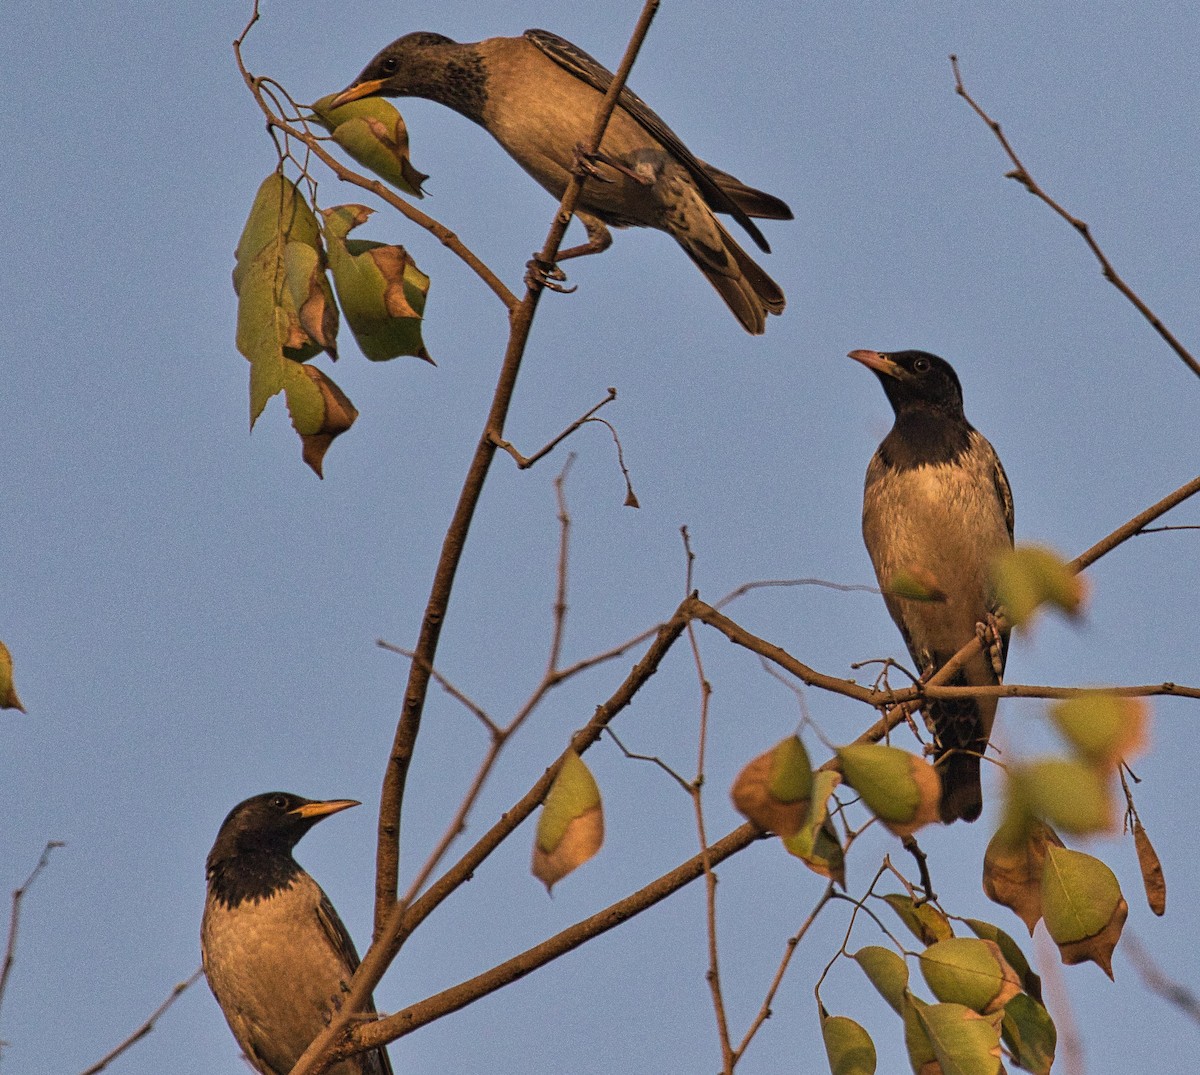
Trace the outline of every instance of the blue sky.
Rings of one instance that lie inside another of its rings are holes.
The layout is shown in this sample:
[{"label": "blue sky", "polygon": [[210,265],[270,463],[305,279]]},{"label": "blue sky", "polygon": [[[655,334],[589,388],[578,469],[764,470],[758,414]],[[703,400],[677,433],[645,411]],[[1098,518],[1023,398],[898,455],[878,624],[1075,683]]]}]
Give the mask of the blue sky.
[{"label": "blue sky", "polygon": [[[26,899],[16,965],[0,1019],[6,1069],[32,1075],[81,1071],[125,1035],[197,964],[204,858],[222,818],[239,799],[270,788],[365,801],[309,835],[297,856],[329,892],[361,945],[370,931],[375,805],[407,669],[374,640],[411,645],[449,512],[485,413],[506,332],[501,307],[436,241],[383,211],[362,233],[406,245],[433,279],[424,338],[438,364],[367,364],[347,340],[335,376],[363,414],[327,457],[324,483],[307,471],[279,400],[247,434],[247,366],[233,347],[232,252],[256,187],[276,162],[229,51],[249,5],[20,5],[8,12],[0,56],[8,255],[1,263],[5,467],[0,623],[28,712],[0,716],[0,891],[19,885],[49,838],[67,841]],[[954,93],[948,53],[1044,186],[1084,219],[1129,282],[1185,343],[1197,341],[1199,94],[1192,70],[1200,17],[1192,5],[894,4],[740,6],[699,0],[663,5],[631,83],[700,156],[789,201],[798,219],[764,226],[775,253],[762,260],[790,299],[763,339],[747,337],[666,235],[620,231],[610,252],[569,266],[577,294],[543,299],[511,417],[510,438],[528,451],[618,387],[611,407],[642,508],[629,511],[607,431],[582,430],[567,490],[573,521],[568,660],[608,647],[669,615],[685,591],[679,526],[690,527],[701,595],[713,600],[747,580],[809,576],[854,584],[873,581],[859,532],[862,473],[891,416],[876,380],[843,356],[854,347],[931,349],[957,366],[969,416],[999,450],[1015,492],[1018,536],[1074,554],[1198,472],[1197,380],[1106,282],[1076,235],[1012,181],[997,141]],[[392,1047],[398,1071],[715,1071],[720,1064],[704,975],[702,891],[698,885],[593,945]],[[529,830],[426,923],[376,993],[390,1011],[489,967],[635,889],[696,850],[689,803],[660,773],[602,743],[587,756],[607,798],[608,846],[549,899],[528,873]],[[541,675],[549,635],[557,536],[553,487],[563,450],[526,473],[498,459],[473,530],[438,656],[442,671],[499,717],[519,706]],[[1092,607],[1081,626],[1048,619],[1012,645],[1010,682],[1196,682],[1197,536],[1187,531],[1136,538],[1091,571]],[[246,48],[249,65],[307,101],[344,86],[383,43],[417,28],[471,40],[545,25],[615,67],[639,7],[508,3],[318,5],[269,3]],[[516,288],[555,206],[479,128],[431,103],[407,103],[414,164],[431,175],[424,204]],[[1136,763],[1139,811],[1162,856],[1171,895],[1165,920],[1146,911],[1129,840],[1092,841],[1123,883],[1132,930],[1166,973],[1197,990],[1194,844],[1178,790],[1191,785],[1194,702],[1156,702],[1151,751]],[[820,896],[820,880],[763,843],[721,869],[720,914],[726,994],[736,1035],[756,1011],[786,939]],[[1191,1070],[1197,1029],[1146,991],[1120,949],[1114,986],[1092,965],[1054,971],[1052,1006],[1069,1005],[1090,1073]],[[850,663],[903,652],[879,597],[805,588],[759,591],[729,609],[737,620],[822,671],[850,676]],[[737,824],[725,792],[742,763],[796,727],[795,696],[714,633],[699,633],[713,695],[707,806],[712,834]],[[484,745],[469,715],[435,690],[411,783],[403,863],[410,871],[440,834]],[[808,937],[741,1072],[823,1069],[811,983],[841,942],[847,918],[833,910]],[[474,835],[516,799],[627,671],[620,660],[559,690],[506,755],[471,824]],[[232,1073],[244,1070],[215,1002],[198,985],[113,1072]],[[681,646],[616,727],[627,745],[692,770],[699,701],[692,659]],[[979,862],[996,816],[996,782],[982,822],[924,836],[947,908],[1022,933],[1018,921],[979,892]],[[901,1030],[853,965],[836,967],[823,993],[827,1007],[865,1022],[881,1050],[880,1071],[904,1070]],[[1049,746],[1042,704],[1002,703],[998,742],[1013,757]],[[832,741],[852,739],[867,715],[846,702],[807,691],[808,711]],[[849,884],[858,892],[896,842],[876,832],[853,848]],[[321,176],[324,203],[361,199]],[[1025,951],[1056,966],[1043,936]],[[1194,504],[1171,521],[1200,523]]]}]

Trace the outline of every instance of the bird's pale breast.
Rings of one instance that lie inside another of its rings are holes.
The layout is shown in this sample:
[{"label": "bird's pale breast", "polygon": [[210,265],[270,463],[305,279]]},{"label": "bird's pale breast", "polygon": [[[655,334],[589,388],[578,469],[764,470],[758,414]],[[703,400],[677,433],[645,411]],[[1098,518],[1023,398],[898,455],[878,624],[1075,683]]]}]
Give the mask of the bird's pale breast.
[{"label": "bird's pale breast", "polygon": [[[347,978],[342,962],[319,923],[317,910],[322,892],[312,879],[303,874],[291,887],[266,900],[243,902],[232,908],[215,903],[210,895],[201,930],[203,962],[209,982],[238,1040],[248,1045],[274,1071],[288,1071],[325,1024],[345,993]],[[337,1075],[356,1075],[360,1068],[347,1063],[330,1070]]]}]

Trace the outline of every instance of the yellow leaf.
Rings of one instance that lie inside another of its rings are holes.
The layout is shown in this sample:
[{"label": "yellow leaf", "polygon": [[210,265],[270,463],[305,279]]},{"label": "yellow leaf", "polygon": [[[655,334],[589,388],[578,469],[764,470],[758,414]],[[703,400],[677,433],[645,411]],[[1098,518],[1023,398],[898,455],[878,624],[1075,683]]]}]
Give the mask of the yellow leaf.
[{"label": "yellow leaf", "polygon": [[1009,794],[1023,809],[1069,834],[1086,835],[1113,831],[1118,818],[1109,770],[1102,771],[1085,762],[1061,758],[1046,758],[1009,767]]},{"label": "yellow leaf", "polygon": [[877,1054],[871,1038],[861,1025],[846,1016],[831,1016],[822,1012],[821,1025],[823,1038],[832,1075],[874,1075],[877,1063]]},{"label": "yellow leaf", "polygon": [[302,365],[300,370],[315,383],[320,394],[321,412],[319,424],[310,432],[301,432],[303,460],[323,479],[323,458],[335,438],[349,429],[358,417],[358,411],[338,386],[320,370],[308,365]]},{"label": "yellow leaf", "polygon": [[858,950],[853,957],[880,994],[897,1013],[903,1015],[904,997],[909,978],[907,964],[902,957],[890,949],[879,946],[870,945]]},{"label": "yellow leaf", "polygon": [[1041,888],[1046,928],[1058,947],[1063,963],[1070,964],[1093,961],[1112,979],[1111,958],[1129,911],[1115,876],[1104,863],[1090,855],[1065,848],[1050,846],[1048,850]]},{"label": "yellow leaf", "polygon": [[1004,957],[998,945],[990,940],[954,937],[930,945],[919,957],[922,974],[938,1001],[961,1004],[981,1014],[991,1014],[1001,1010],[1021,989],[1018,975]]},{"label": "yellow leaf", "polygon": [[992,563],[992,577],[996,596],[1004,607],[1007,618],[1015,627],[1025,627],[1041,604],[1051,604],[1073,618],[1080,614],[1086,595],[1086,584],[1082,576],[1071,571],[1064,560],[1047,547],[1025,544],[1004,553]]},{"label": "yellow leaf", "polygon": [[923,944],[927,945],[954,937],[953,929],[948,918],[939,910],[928,903],[916,904],[910,896],[894,893],[884,895],[884,899],[902,921]]},{"label": "yellow leaf", "polygon": [[828,812],[829,799],[840,780],[840,774],[827,770],[815,773],[806,820],[793,836],[781,838],[788,852],[801,859],[810,870],[845,887],[845,865],[844,852]]},{"label": "yellow leaf", "polygon": [[1103,690],[1085,692],[1054,704],[1049,709],[1051,718],[1069,743],[1087,760],[1097,764],[1113,766],[1145,749],[1149,707],[1144,699],[1122,697]]},{"label": "yellow leaf", "polygon": [[328,107],[335,95],[330,94],[316,101],[312,107],[315,120],[331,132],[334,141],[356,161],[399,189],[418,198],[423,197],[422,184],[428,176],[416,170],[410,162],[408,132],[401,114],[389,101],[379,97],[363,98],[332,109]]},{"label": "yellow leaf", "polygon": [[433,363],[422,342],[421,329],[429,278],[417,268],[403,247],[347,238],[349,232],[370,218],[371,210],[361,205],[343,205],[324,211],[329,263],[341,308],[361,350],[371,361],[384,361],[402,355],[411,355]]},{"label": "yellow leaf", "polygon": [[864,803],[890,831],[901,837],[909,835],[925,825],[938,820],[941,791],[941,780],[935,769],[921,758],[895,747],[879,744],[858,744],[835,749],[845,781],[860,795]]},{"label": "yellow leaf", "polygon": [[533,855],[532,872],[551,891],[553,885],[595,855],[603,844],[604,830],[602,804],[599,789],[590,771],[576,752],[571,751],[567,755],[548,792],[538,824]]},{"label": "yellow leaf", "polygon": [[787,838],[798,832],[808,815],[813,783],[812,769],[805,748],[798,737],[790,736],[748,763],[739,774],[731,789],[731,797],[735,806],[743,815],[763,829]]},{"label": "yellow leaf", "polygon": [[0,708],[9,709],[15,709],[26,712],[18,696],[14,685],[13,674],[13,664],[11,654],[6,645],[0,641]]}]

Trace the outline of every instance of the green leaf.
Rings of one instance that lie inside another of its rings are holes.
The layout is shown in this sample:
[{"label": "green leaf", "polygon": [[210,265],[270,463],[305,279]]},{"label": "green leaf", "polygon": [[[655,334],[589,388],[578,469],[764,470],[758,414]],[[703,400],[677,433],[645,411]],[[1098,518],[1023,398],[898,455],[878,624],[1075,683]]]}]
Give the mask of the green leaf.
[{"label": "green leaf", "polygon": [[831,1016],[823,1014],[821,1022],[823,1038],[832,1075],[875,1075],[877,1061],[876,1050],[869,1035],[861,1025],[845,1016]]},{"label": "green leaf", "polygon": [[1009,622],[1018,628],[1027,625],[1041,604],[1051,604],[1073,618],[1081,613],[1086,591],[1083,577],[1072,572],[1065,561],[1050,549],[1035,545],[1021,545],[1011,551],[1003,553],[992,565],[992,576],[996,596],[1002,604]]},{"label": "green leaf", "polygon": [[900,919],[923,944],[927,945],[954,937],[953,929],[948,918],[937,908],[928,903],[916,904],[910,896],[894,893],[886,894],[883,898],[892,908]]},{"label": "green leaf", "polygon": [[347,238],[349,232],[369,218],[372,210],[360,205],[343,205],[324,211],[329,263],[341,308],[361,350],[371,361],[383,361],[402,355],[411,355],[432,363],[422,341],[421,330],[429,279],[414,264],[403,247]]},{"label": "green leaf", "polygon": [[844,851],[828,813],[829,800],[840,779],[839,774],[828,770],[815,773],[806,821],[794,835],[782,838],[785,849],[802,860],[810,870],[845,887],[845,866]]},{"label": "green leaf", "polygon": [[1002,1036],[1019,1066],[1038,1075],[1049,1075],[1055,1055],[1057,1038],[1055,1025],[1048,1012],[1039,1001],[1025,994],[1019,994],[1008,1002],[1005,1008],[1002,1026]]},{"label": "green leaf", "polygon": [[999,1013],[991,1016],[983,1016],[963,1005],[951,1003],[940,1003],[916,1008],[916,1019],[921,1026],[941,1068],[942,1075],[998,1075],[1001,1069],[1001,1055],[999,1027],[1002,1017]]},{"label": "green leaf", "polygon": [[835,749],[846,783],[860,795],[864,803],[887,828],[898,836],[909,835],[928,823],[938,820],[941,789],[940,778],[934,768],[922,759],[900,748],[879,744],[857,744]]},{"label": "green leaf", "polygon": [[1117,813],[1109,773],[1085,762],[1070,759],[1046,758],[1009,768],[1010,794],[1030,813],[1045,820],[1064,832],[1077,835],[1111,832],[1116,825]]},{"label": "green leaf", "polygon": [[1095,690],[1052,704],[1049,710],[1051,718],[1065,738],[1086,761],[1099,765],[1114,766],[1139,752],[1145,745],[1149,708],[1143,699],[1121,697],[1107,691]]},{"label": "green leaf", "polygon": [[533,855],[532,872],[550,891],[555,883],[592,858],[602,846],[604,832],[602,802],[598,786],[591,772],[576,752],[569,751],[547,794],[538,824]]},{"label": "green leaf", "polygon": [[768,751],[754,759],[741,770],[731,789],[731,797],[735,806],[743,815],[763,829],[784,837],[793,836],[803,825],[808,815],[813,783],[813,774],[807,753],[798,736],[789,736]]},{"label": "green leaf", "polygon": [[990,940],[955,937],[930,945],[919,957],[922,973],[928,985],[939,1001],[962,1004],[981,1014],[990,1014],[1001,1009],[1021,988],[1017,974],[1004,958],[998,945]]},{"label": "green leaf", "polygon": [[997,945],[1008,963],[1018,975],[1023,989],[1037,1000],[1041,1000],[1041,979],[1032,969],[1020,947],[1011,936],[997,926],[981,920],[971,919],[963,919],[969,928],[979,937],[993,942]]},{"label": "green leaf", "polygon": [[1047,850],[1042,886],[1043,913],[1047,930],[1059,949],[1062,960],[1067,965],[1090,961],[1095,962],[1112,979],[1111,956],[1119,939],[1128,911],[1116,877],[1102,861],[1082,852],[1050,846]]},{"label": "green leaf", "polygon": [[364,98],[332,109],[328,107],[335,95],[324,96],[312,105],[313,118],[332,134],[333,139],[353,159],[399,189],[418,198],[423,197],[422,184],[428,176],[416,170],[410,162],[408,133],[401,113],[388,101],[379,97]]},{"label": "green leaf", "polygon": [[908,969],[905,960],[895,952],[890,949],[880,946],[871,945],[859,949],[853,957],[880,994],[898,1014],[903,1014],[904,996],[908,986]]}]

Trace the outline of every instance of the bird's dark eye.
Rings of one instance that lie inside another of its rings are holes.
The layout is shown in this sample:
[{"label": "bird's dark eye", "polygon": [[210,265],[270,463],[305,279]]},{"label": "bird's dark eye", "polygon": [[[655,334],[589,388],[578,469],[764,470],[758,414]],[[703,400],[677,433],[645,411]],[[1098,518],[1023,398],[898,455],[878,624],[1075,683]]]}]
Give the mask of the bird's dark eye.
[{"label": "bird's dark eye", "polygon": [[278,809],[283,810],[287,809],[288,803],[286,797],[280,795],[276,795],[271,800],[271,806]]},{"label": "bird's dark eye", "polygon": [[393,73],[397,70],[399,65],[398,60],[394,57],[389,57],[382,60],[380,65],[381,69],[384,73],[389,75]]},{"label": "bird's dark eye", "polygon": [[922,357],[915,360],[913,366],[914,372],[921,373],[927,372],[930,368],[930,363],[928,359]]}]

